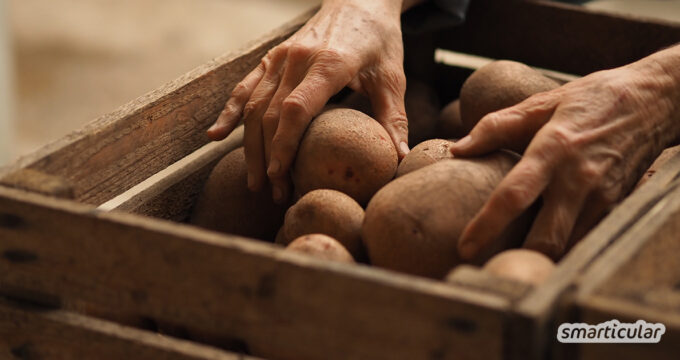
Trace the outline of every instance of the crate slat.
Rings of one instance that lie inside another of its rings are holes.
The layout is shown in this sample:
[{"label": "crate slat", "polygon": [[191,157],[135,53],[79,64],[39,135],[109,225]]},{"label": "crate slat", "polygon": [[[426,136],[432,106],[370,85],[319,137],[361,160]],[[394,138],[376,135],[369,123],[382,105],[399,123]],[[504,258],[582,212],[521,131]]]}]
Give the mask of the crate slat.
[{"label": "crate slat", "polygon": [[284,359],[345,359],[350,358],[395,359],[436,358],[488,359],[501,358],[503,349],[502,333],[509,304],[505,299],[434,281],[356,265],[330,263],[283,251],[277,246],[252,240],[225,236],[187,226],[121,213],[102,213],[89,206],[0,187],[0,290],[35,301],[56,296],[62,301],[80,300],[114,311],[141,315],[243,340],[256,355]]},{"label": "crate slat", "polygon": [[0,359],[47,359],[60,360],[85,359],[118,360],[122,359],[147,360],[163,359],[168,360],[257,360],[252,357],[231,353],[186,341],[170,338],[153,333],[61,310],[51,310],[33,307],[0,298]]}]

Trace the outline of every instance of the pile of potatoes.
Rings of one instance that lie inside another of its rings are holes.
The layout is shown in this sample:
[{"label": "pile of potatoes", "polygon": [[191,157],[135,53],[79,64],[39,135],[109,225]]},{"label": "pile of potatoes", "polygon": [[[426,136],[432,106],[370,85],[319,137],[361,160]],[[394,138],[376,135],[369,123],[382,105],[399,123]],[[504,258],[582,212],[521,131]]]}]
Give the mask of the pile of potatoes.
[{"label": "pile of potatoes", "polygon": [[[475,71],[462,86],[460,98],[441,108],[436,92],[425,82],[410,81],[405,98],[412,151],[400,163],[395,147],[385,129],[372,117],[370,103],[359,94],[351,94],[340,102],[329,106],[311,122],[301,142],[291,174],[295,195],[288,205],[275,205],[268,190],[253,194],[246,187],[247,176],[243,148],[232,151],[216,165],[196,203],[190,222],[209,229],[275,242],[290,251],[332,261],[358,262],[420,276],[442,279],[462,261],[457,252],[458,239],[466,225],[483,205],[494,189],[520,158],[518,154],[503,150],[475,158],[454,158],[449,149],[452,140],[468,133],[485,114],[519,103],[533,94],[556,88],[559,84],[523,64],[510,61],[496,61]],[[489,244],[471,262],[496,275],[535,284],[545,280],[555,266],[550,259],[533,251],[519,250],[535,216],[533,207],[511,224],[499,239]]]}]

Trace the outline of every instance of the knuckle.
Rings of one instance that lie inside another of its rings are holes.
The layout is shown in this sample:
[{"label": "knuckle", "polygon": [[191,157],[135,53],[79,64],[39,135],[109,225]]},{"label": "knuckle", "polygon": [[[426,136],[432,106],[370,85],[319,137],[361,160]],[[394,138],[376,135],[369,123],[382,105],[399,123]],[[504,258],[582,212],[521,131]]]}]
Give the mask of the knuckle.
[{"label": "knuckle", "polygon": [[287,50],[287,56],[293,61],[301,61],[306,59],[310,57],[313,52],[312,48],[304,44],[299,43],[291,44]]},{"label": "knuckle", "polygon": [[265,113],[262,118],[262,122],[263,126],[272,127],[276,126],[278,122],[278,114],[275,110],[268,109]]},{"label": "knuckle", "polygon": [[249,91],[248,92],[249,89],[245,83],[241,82],[239,82],[234,88],[231,93],[231,97],[234,98],[239,101],[245,101]]},{"label": "knuckle", "polygon": [[579,149],[579,143],[578,136],[574,132],[563,125],[553,125],[550,130],[550,148],[568,159],[578,156],[580,152]]},{"label": "knuckle", "polygon": [[292,121],[300,120],[301,122],[303,117],[311,116],[309,109],[309,101],[305,95],[295,92],[288,96],[282,103],[282,113],[287,114],[286,118]]}]

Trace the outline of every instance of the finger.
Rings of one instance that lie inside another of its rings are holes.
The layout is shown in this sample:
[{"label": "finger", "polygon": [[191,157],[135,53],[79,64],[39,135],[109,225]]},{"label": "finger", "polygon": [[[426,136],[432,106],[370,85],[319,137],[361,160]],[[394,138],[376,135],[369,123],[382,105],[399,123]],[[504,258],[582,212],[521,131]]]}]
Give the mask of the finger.
[{"label": "finger", "polygon": [[307,70],[306,60],[292,48],[293,51],[289,51],[288,63],[284,72],[281,83],[268,108],[263,117],[263,128],[265,159],[268,167],[272,169],[271,173],[276,175],[273,176],[268,174],[272,187],[272,196],[274,201],[278,203],[282,203],[288,198],[290,191],[290,178],[288,173],[279,174],[279,170],[281,165],[277,157],[271,158],[272,142],[277,130],[280,121],[281,109],[283,102],[299,84],[304,77]]},{"label": "finger", "polygon": [[264,147],[268,166],[270,162],[269,156],[271,151],[271,143],[278,127],[280,116],[282,103],[298,85],[302,82],[309,67],[308,63],[310,50],[301,46],[292,45],[288,51],[281,81],[263,117],[263,125]]},{"label": "finger", "polygon": [[264,64],[260,62],[260,65],[245,77],[233,90],[230,97],[215,123],[207,130],[207,134],[210,139],[214,141],[223,139],[230,134],[240,121],[242,117],[243,108],[250,98],[252,93],[264,75],[265,71]]},{"label": "finger", "polygon": [[465,260],[473,260],[483,248],[499,237],[507,226],[509,224],[531,206],[548,184],[551,176],[552,167],[540,158],[527,155],[523,158],[507,175],[494,190],[485,204],[463,231],[458,243],[458,250],[461,257]]},{"label": "finger", "polygon": [[335,69],[322,63],[315,63],[309,70],[303,80],[281,104],[281,114],[276,132],[272,140],[271,161],[267,172],[270,178],[279,179],[287,175],[297,152],[298,146],[307,127],[312,118],[321,110],[330,97],[342,89],[352,77],[347,74],[343,75],[343,69]]},{"label": "finger", "polygon": [[543,205],[537,216],[527,237],[523,247],[541,252],[556,261],[560,259],[567,249],[568,243],[578,217],[583,207],[588,191],[584,189],[571,189],[565,184],[561,184],[559,182],[551,184],[545,193]]},{"label": "finger", "polygon": [[517,105],[485,115],[468,135],[451,146],[451,151],[454,155],[464,157],[482,155],[501,148],[509,149],[522,153],[533,137],[552,116],[559,97],[550,92],[535,95]]},{"label": "finger", "polygon": [[248,174],[248,186],[251,191],[259,191],[265,182],[265,161],[263,145],[262,124],[262,117],[272,98],[279,84],[283,62],[280,55],[274,54],[264,62],[265,64],[266,72],[262,79],[253,92],[249,100],[244,109],[244,138],[243,142]]},{"label": "finger", "polygon": [[388,133],[394,144],[400,159],[404,157],[409,152],[408,141],[408,121],[406,115],[404,100],[404,96],[406,88],[406,80],[403,71],[400,75],[394,76],[382,76],[374,88],[371,88],[369,94],[372,106],[375,112],[376,120],[381,123]]}]

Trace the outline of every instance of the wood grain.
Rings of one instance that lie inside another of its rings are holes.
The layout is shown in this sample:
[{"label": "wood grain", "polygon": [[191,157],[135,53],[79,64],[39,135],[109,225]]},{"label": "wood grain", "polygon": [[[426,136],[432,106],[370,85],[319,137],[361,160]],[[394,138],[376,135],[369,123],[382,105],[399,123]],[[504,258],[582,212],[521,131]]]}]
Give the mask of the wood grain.
[{"label": "wood grain", "polygon": [[315,13],[314,9],[284,25],[263,38],[254,42],[235,53],[218,57],[158,89],[153,91],[90,123],[84,127],[22,159],[8,168],[0,171],[0,175],[22,168],[29,168],[66,179],[74,185],[76,199],[81,202],[98,205],[112,198],[185,156],[208,142],[205,131],[217,117],[234,86],[259,63],[263,55],[271,48],[284,40],[305,23]]},{"label": "wood grain", "polygon": [[0,298],[0,359],[51,359],[56,360],[89,359],[114,360],[125,359],[154,360],[158,359],[175,360],[248,360],[253,358],[239,354],[235,354],[189,342],[172,338],[61,310],[50,310],[33,307]]},{"label": "wood grain", "polygon": [[471,2],[466,21],[463,26],[442,31],[437,36],[437,47],[498,59],[510,59],[531,65],[578,75],[585,75],[598,70],[616,67],[632,62],[664,48],[680,42],[680,24],[666,21],[639,18],[587,9],[580,6],[533,0],[476,0]]},{"label": "wood grain", "polygon": [[65,303],[80,300],[110,311],[131,313],[242,340],[255,355],[280,359],[496,359],[502,357],[504,328],[509,303],[505,299],[438,282],[357,265],[328,263],[301,255],[284,252],[277,246],[200,230],[192,227],[117,212],[101,213],[91,207],[0,187],[0,255],[0,290],[37,301],[56,298]]},{"label": "wood grain", "polygon": [[197,198],[213,168],[227,153],[242,145],[243,137],[243,127],[239,126],[227,139],[220,142],[214,142],[207,145],[118,196],[99,206],[100,210],[120,210],[179,222],[183,222],[187,220]]}]

